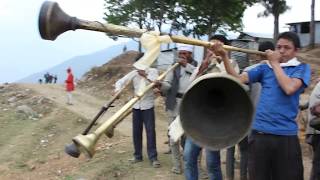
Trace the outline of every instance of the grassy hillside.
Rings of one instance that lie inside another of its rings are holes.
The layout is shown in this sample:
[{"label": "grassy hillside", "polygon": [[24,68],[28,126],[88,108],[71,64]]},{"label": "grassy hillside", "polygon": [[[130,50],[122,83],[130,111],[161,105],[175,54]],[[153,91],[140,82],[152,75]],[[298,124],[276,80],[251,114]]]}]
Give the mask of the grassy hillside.
[{"label": "grassy hillside", "polygon": [[[138,53],[134,51],[128,51],[100,67],[94,68],[87,72],[78,84],[74,93],[74,106],[66,106],[66,97],[63,85],[15,84],[0,85],[0,180],[44,179],[79,180],[99,179],[103,180],[116,179],[147,179],[180,180],[184,179],[183,175],[175,175],[170,173],[171,165],[171,156],[163,154],[169,147],[162,143],[167,140],[167,119],[164,110],[162,97],[156,100],[156,114],[157,144],[159,159],[162,165],[160,169],[155,169],[150,166],[144,147],[144,162],[133,165],[127,161],[132,157],[131,117],[127,118],[117,126],[115,135],[111,140],[102,134],[96,146],[96,153],[92,159],[88,159],[83,155],[76,159],[64,154],[64,146],[71,142],[72,138],[81,133],[100,109],[103,104],[110,99],[114,82],[132,69],[132,63]],[[306,50],[300,55],[303,61],[311,64],[313,73],[311,89],[310,87],[301,98],[307,99],[310,92],[319,77],[320,60],[319,56],[320,49]],[[304,141],[305,112],[299,115],[301,145],[303,150],[305,170],[305,179],[308,179],[310,168],[310,159],[311,153],[310,148]],[[133,95],[129,90],[115,104],[99,121],[98,125],[94,126],[93,130],[97,128],[111,116]],[[225,169],[225,149],[221,154],[223,173]],[[238,166],[236,166],[236,180],[238,179]],[[205,168],[204,161],[202,161],[202,168]],[[237,164],[240,157],[236,156]]]}]

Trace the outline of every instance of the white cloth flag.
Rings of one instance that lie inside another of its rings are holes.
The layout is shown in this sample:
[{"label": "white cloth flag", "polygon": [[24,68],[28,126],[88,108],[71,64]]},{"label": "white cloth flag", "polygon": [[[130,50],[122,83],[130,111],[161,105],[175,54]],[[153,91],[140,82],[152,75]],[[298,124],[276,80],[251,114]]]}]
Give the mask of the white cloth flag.
[{"label": "white cloth flag", "polygon": [[177,116],[174,121],[170,124],[168,130],[169,128],[168,136],[169,134],[170,139],[174,141],[175,142],[177,142],[184,133],[180,119],[180,116]]},{"label": "white cloth flag", "polygon": [[160,37],[160,32],[153,31],[149,31],[147,32],[142,34],[140,41],[142,45],[142,47],[146,50],[142,58],[141,58],[136,62],[132,65],[137,69],[142,70],[144,70],[151,66],[153,63],[158,57],[160,53],[161,47],[161,43],[171,43],[172,41],[169,35],[161,35]]}]

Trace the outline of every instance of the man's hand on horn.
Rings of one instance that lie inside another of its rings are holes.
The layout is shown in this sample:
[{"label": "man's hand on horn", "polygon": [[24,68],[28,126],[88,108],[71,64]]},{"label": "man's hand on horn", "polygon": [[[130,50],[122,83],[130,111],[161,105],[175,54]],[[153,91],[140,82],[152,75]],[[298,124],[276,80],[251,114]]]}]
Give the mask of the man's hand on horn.
[{"label": "man's hand on horn", "polygon": [[209,49],[217,56],[219,56],[223,58],[228,56],[228,52],[223,48],[223,43],[219,42],[220,41],[215,41],[211,47]]},{"label": "man's hand on horn", "polygon": [[266,51],[268,62],[269,60],[270,64],[279,64],[281,60],[281,55],[278,51],[266,50],[265,53]]}]

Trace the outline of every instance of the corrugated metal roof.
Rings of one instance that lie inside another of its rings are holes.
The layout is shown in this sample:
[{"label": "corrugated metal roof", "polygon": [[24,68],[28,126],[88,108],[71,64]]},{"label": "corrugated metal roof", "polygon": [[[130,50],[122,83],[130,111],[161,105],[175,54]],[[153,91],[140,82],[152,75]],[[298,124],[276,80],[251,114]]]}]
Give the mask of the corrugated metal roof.
[{"label": "corrugated metal roof", "polygon": [[261,33],[249,32],[248,32],[240,32],[242,33],[253,37],[264,38],[271,38],[272,40],[273,36],[272,34]]},{"label": "corrugated metal roof", "polygon": [[[285,23],[288,25],[299,24],[304,23],[308,23],[309,22],[310,23],[312,21],[301,21],[297,22]],[[315,20],[315,23],[319,23],[320,21],[320,20]]]}]

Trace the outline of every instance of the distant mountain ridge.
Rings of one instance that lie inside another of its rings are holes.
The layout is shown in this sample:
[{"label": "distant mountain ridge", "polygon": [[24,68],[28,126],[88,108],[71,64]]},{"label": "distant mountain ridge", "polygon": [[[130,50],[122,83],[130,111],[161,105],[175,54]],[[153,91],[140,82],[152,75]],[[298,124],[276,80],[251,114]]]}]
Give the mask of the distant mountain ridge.
[{"label": "distant mountain ridge", "polygon": [[137,50],[138,44],[132,40],[128,42],[116,45],[107,48],[96,52],[85,55],[77,56],[67,60],[60,64],[52,67],[48,69],[30,75],[24,78],[17,81],[17,82],[30,83],[38,83],[39,79],[42,79],[44,82],[44,74],[48,72],[48,73],[53,75],[57,75],[57,83],[64,83],[66,76],[66,69],[70,66],[76,79],[80,79],[84,74],[92,68],[96,66],[100,66],[105,63],[106,63],[114,57],[122,53],[124,46],[126,46],[128,50]]},{"label": "distant mountain ridge", "polygon": [[[66,69],[70,66],[76,79],[81,79],[82,76],[92,68],[96,66],[100,66],[106,63],[123,52],[124,45],[126,47],[127,51],[132,50],[138,51],[138,43],[133,40],[128,41],[128,42],[115,45],[99,51],[85,55],[77,56],[67,60],[62,63],[42,71],[30,75],[17,81],[17,82],[30,83],[38,83],[39,79],[42,79],[44,82],[44,74],[48,72],[48,73],[53,75],[57,75],[58,78],[57,83],[64,83],[66,76]],[[194,49],[194,58],[199,61],[202,59],[203,53],[203,47],[195,46]],[[175,43],[170,43],[169,46],[166,44],[161,44],[161,50],[165,50],[170,49],[176,47]],[[205,36],[202,38],[204,39],[207,37]]]}]

